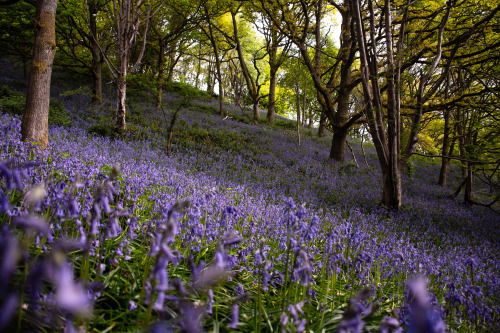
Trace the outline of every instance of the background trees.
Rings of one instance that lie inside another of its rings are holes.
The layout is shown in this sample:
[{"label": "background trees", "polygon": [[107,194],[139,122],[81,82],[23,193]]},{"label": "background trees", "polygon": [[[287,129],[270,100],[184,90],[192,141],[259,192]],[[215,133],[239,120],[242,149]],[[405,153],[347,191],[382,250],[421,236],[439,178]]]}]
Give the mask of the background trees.
[{"label": "background trees", "polygon": [[[320,135],[326,126],[333,132],[330,159],[345,162],[347,137],[361,124],[368,126],[384,174],[382,203],[395,209],[401,206],[400,174],[414,154],[440,157],[442,164],[438,182],[446,187],[449,163],[461,163],[464,179],[463,189],[470,189],[475,176],[494,187],[497,176],[497,143],[498,61],[496,55],[500,47],[498,4],[485,1],[450,1],[445,4],[436,0],[417,1],[327,0],[261,1],[254,4],[237,1],[118,1],[88,0],[84,3],[64,2],[59,7],[56,24],[58,47],[56,65],[92,77],[93,103],[102,102],[102,76],[109,77],[117,86],[116,128],[123,131],[126,126],[126,99],[127,79],[131,73],[154,95],[157,108],[162,108],[164,84],[177,80],[206,90],[218,100],[220,117],[229,116],[223,103],[231,101],[239,105],[251,104],[253,121],[260,122],[260,106],[267,108],[267,121],[272,123],[276,112],[296,118],[298,126],[316,126]],[[9,29],[5,16],[16,16],[16,26],[24,27],[33,23],[33,7],[21,1],[3,1],[2,12],[0,43],[4,52],[26,64],[33,58],[36,67],[40,60],[27,51],[33,37],[31,29]],[[25,118],[25,129],[45,123],[46,113],[35,121],[28,120],[30,111]],[[44,110],[30,105],[43,101],[41,96],[27,99],[27,110]],[[28,134],[28,129],[22,135],[44,142],[43,135]],[[471,190],[466,190],[464,200],[472,203]],[[337,25],[340,36],[333,34]],[[340,22],[332,23],[337,16]],[[108,68],[101,68],[104,61]]]}]

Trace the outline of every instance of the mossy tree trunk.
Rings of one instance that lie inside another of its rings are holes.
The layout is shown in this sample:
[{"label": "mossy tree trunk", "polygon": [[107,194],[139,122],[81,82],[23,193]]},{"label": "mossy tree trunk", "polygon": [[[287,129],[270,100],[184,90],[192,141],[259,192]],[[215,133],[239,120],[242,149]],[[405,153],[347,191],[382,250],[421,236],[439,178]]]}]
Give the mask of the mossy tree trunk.
[{"label": "mossy tree trunk", "polygon": [[21,125],[21,134],[23,140],[32,140],[39,143],[39,147],[42,151],[47,147],[48,141],[48,122],[50,98],[50,86],[53,60],[56,52],[55,35],[55,18],[58,0],[39,0],[36,2],[35,31],[35,38],[33,48],[33,55],[31,63],[29,84],[27,89],[26,102]]}]

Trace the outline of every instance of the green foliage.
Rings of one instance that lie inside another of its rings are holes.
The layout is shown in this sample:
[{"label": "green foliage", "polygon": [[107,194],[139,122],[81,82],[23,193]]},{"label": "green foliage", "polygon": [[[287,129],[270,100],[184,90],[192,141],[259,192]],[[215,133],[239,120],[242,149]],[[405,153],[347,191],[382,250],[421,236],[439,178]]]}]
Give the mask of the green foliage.
[{"label": "green foliage", "polygon": [[194,104],[195,108],[201,111],[205,111],[205,112],[217,115],[219,114],[219,109],[215,107],[210,105],[198,104]]},{"label": "green foliage", "polygon": [[168,92],[175,93],[183,97],[190,98],[210,98],[210,96],[207,92],[199,90],[192,86],[186,83],[180,82],[170,82],[166,84],[165,90]]},{"label": "green foliage", "polygon": [[337,170],[337,171],[340,175],[347,176],[351,175],[355,173],[357,168],[356,164],[352,161],[349,161],[349,162],[342,164]]},{"label": "green foliage", "polygon": [[[6,113],[15,115],[22,116],[25,106],[25,93],[15,90],[10,89],[8,86],[2,85],[4,86],[0,86],[0,109]],[[66,111],[64,106],[62,102],[56,99],[52,98],[50,101],[49,112],[49,123],[64,126],[71,126],[71,119]]]},{"label": "green foliage", "polygon": [[112,122],[102,122],[91,126],[88,130],[89,134],[94,134],[99,136],[108,137],[112,137],[116,136],[117,133],[115,128]]},{"label": "green foliage", "polygon": [[69,126],[73,123],[69,115],[66,111],[64,106],[62,102],[56,99],[51,99],[49,109],[49,124],[55,124],[63,126]]},{"label": "green foliage", "polygon": [[409,160],[405,167],[404,172],[408,177],[413,178],[413,175],[414,177],[416,171],[415,164],[412,160]]},{"label": "green foliage", "polygon": [[269,126],[276,128],[280,128],[286,130],[296,130],[297,125],[296,122],[289,120],[285,120],[280,118],[276,118],[274,124],[272,124]]},{"label": "green foliage", "polygon": [[0,88],[0,108],[3,112],[15,115],[22,115],[24,109],[25,103],[25,94],[21,92],[10,89],[7,85],[2,85]]}]

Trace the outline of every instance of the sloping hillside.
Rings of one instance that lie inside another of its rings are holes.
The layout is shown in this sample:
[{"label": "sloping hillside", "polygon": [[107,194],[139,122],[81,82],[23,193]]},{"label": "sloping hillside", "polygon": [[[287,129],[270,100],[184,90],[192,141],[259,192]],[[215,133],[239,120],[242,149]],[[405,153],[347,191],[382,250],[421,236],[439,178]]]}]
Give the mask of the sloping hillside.
[{"label": "sloping hillside", "polygon": [[[173,326],[192,333],[201,328],[208,331],[327,331],[347,325],[341,314],[357,291],[368,286],[372,296],[358,298],[360,308],[377,300],[381,309],[363,319],[372,330],[380,326],[383,316],[397,316],[401,325],[408,325],[414,300],[405,283],[419,276],[426,276],[430,293],[429,304],[442,315],[450,331],[493,330],[499,321],[500,303],[499,216],[482,207],[467,207],[450,197],[452,191],[435,185],[439,167],[416,159],[403,178],[403,207],[400,213],[389,212],[378,205],[381,179],[374,149],[365,144],[367,166],[358,141],[351,141],[360,169],[350,161],[342,165],[328,161],[329,137],[317,138],[313,130],[303,130],[302,145],[298,145],[293,122],[280,119],[275,126],[250,123],[239,108],[228,105],[231,117],[223,120],[214,106],[204,98],[191,100],[191,105],[181,110],[174,129],[171,157],[166,155],[166,133],[172,114],[182,97],[167,92],[164,112],[155,110],[146,92],[130,97],[129,131],[122,136],[112,133],[112,99],[101,107],[92,106],[82,90],[71,93],[61,87],[53,96],[64,106],[53,115],[48,149],[41,154],[29,144],[20,142],[19,119],[14,108],[0,111],[2,178],[1,182],[3,239],[17,239],[15,248],[30,255],[10,266],[4,282],[16,287],[13,292],[3,292],[4,297],[29,297],[24,286],[27,274],[38,267],[46,278],[37,285],[20,323],[26,329],[84,325],[88,331],[111,329],[130,332],[155,322],[167,333]],[[43,195],[34,196],[33,186],[43,187]],[[457,175],[451,175],[451,189],[460,182]],[[61,274],[71,268],[71,276],[62,282]],[[4,77],[0,83],[13,87],[12,80]],[[240,317],[231,319],[237,307]],[[74,297],[64,298],[69,289]],[[6,256],[6,244],[0,254]]]}]

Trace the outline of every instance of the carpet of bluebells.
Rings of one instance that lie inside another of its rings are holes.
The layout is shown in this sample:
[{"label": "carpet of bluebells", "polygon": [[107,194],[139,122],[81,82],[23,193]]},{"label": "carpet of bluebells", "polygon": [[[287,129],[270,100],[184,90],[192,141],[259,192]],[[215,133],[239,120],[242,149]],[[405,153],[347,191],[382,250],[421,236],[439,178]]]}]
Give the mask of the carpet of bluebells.
[{"label": "carpet of bluebells", "polygon": [[[230,117],[224,120],[210,112],[209,101],[197,101],[181,112],[174,136],[171,158],[165,152],[166,119],[171,116],[167,106],[177,103],[175,96],[167,98],[166,115],[149,105],[130,105],[131,133],[113,138],[88,133],[90,128],[113,114],[108,109],[91,106],[87,95],[76,94],[59,96],[71,118],[71,126],[50,126],[49,147],[42,153],[33,144],[20,141],[20,118],[0,112],[0,331],[85,331],[212,332],[392,332],[499,331],[500,303],[499,216],[483,207],[468,207],[449,197],[453,190],[436,186],[438,166],[416,160],[403,178],[403,210],[391,213],[378,205],[381,179],[373,148],[366,144],[366,163],[357,141],[351,141],[360,169],[351,161],[341,165],[328,161],[329,137],[317,138],[306,131],[300,147],[293,132],[283,127],[244,123]],[[451,188],[460,183],[458,168],[450,176]]]}]

